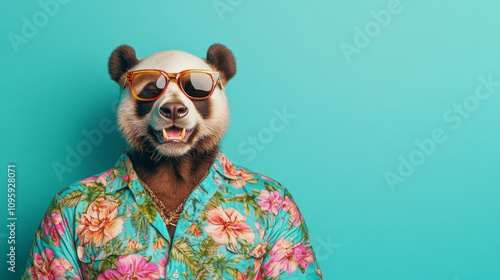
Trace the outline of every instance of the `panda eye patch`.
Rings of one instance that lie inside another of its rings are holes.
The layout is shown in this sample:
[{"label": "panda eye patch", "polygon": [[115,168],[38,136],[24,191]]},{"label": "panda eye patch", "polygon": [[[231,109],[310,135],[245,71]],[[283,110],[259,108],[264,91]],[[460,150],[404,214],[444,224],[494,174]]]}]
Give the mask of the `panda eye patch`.
[{"label": "panda eye patch", "polygon": [[158,99],[164,92],[172,79],[177,82],[177,84],[181,90],[188,98],[198,100],[209,98],[214,91],[216,86],[219,85],[223,90],[223,85],[219,73],[215,71],[203,70],[187,70],[177,73],[167,73],[161,70],[140,70],[127,73],[127,83],[130,88],[133,95],[136,99],[143,101],[150,101]]},{"label": "panda eye patch", "polygon": [[139,96],[144,99],[149,99],[154,98],[158,96],[162,93],[163,89],[164,88],[158,88],[156,84],[154,82],[150,82],[140,91]]}]

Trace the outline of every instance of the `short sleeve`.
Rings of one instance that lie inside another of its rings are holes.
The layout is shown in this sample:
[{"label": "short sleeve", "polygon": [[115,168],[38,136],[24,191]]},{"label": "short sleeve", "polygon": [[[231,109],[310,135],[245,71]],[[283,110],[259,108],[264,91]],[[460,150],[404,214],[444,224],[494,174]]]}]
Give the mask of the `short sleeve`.
[{"label": "short sleeve", "polygon": [[270,230],[269,243],[271,250],[264,255],[263,264],[266,276],[271,279],[322,279],[321,272],[317,263],[314,251],[311,245],[306,224],[294,200],[289,192],[285,189],[283,196],[283,200],[282,205],[278,213]]},{"label": "short sleeve", "polygon": [[58,195],[56,195],[52,202],[37,231],[33,242],[28,260],[26,269],[21,279],[82,279],[81,271],[77,256],[76,247],[73,241],[71,228],[70,224],[74,221],[74,208],[65,208],[62,212],[59,202]]}]

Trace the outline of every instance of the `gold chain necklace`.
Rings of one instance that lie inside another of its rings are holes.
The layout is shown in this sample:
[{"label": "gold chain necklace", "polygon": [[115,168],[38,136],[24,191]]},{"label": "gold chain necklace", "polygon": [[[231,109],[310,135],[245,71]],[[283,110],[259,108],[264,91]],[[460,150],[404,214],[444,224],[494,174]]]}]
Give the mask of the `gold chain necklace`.
[{"label": "gold chain necklace", "polygon": [[[186,202],[189,195],[188,195],[178,207],[172,211],[167,209],[161,201],[154,194],[147,184],[138,177],[137,178],[141,184],[147,191],[152,199],[157,209],[160,208],[158,212],[163,220],[167,226],[176,226],[177,221],[180,219],[180,215]],[[209,169],[206,173],[197,185],[198,185],[206,178],[209,173]]]}]

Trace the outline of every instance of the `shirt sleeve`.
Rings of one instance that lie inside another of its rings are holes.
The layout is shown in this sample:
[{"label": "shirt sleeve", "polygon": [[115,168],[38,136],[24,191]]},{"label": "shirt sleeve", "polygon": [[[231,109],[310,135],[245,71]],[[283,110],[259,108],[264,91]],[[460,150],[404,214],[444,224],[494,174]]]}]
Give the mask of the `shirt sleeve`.
[{"label": "shirt sleeve", "polygon": [[272,279],[322,279],[321,272],[317,263],[314,251],[311,246],[307,228],[304,219],[290,193],[285,189],[282,206],[275,218],[268,241],[271,249],[264,256],[263,264],[266,276]]},{"label": "shirt sleeve", "polygon": [[62,211],[59,202],[58,195],[56,195],[52,202],[37,231],[33,242],[28,260],[26,269],[21,279],[82,279],[81,270],[72,236],[72,232],[70,224],[74,218],[74,208],[64,208]]}]

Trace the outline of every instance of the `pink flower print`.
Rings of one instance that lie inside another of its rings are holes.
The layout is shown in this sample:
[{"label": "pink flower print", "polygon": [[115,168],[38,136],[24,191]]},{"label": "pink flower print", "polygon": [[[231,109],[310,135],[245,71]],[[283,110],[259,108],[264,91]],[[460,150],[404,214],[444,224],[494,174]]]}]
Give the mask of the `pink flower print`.
[{"label": "pink flower print", "polygon": [[269,181],[275,181],[273,179],[264,175],[257,173],[260,177],[261,176],[262,179]]},{"label": "pink flower print", "polygon": [[[63,222],[63,219],[60,212],[57,211],[48,216],[46,216],[42,222],[42,226],[44,231],[45,236],[46,236],[50,235],[50,239],[53,241],[53,245],[57,247],[61,246],[60,245],[60,241],[61,235],[65,233]],[[67,220],[66,223],[67,225]]]},{"label": "pink flower print", "polygon": [[103,274],[99,275],[98,280],[109,280],[130,279],[153,280],[157,280],[160,276],[160,272],[157,266],[153,263],[148,263],[142,256],[135,254],[131,254],[133,255],[120,256],[116,263],[117,269],[107,269]]},{"label": "pink flower print", "polygon": [[165,278],[166,276],[166,269],[168,254],[164,254],[167,256],[165,257],[160,258],[158,265],[159,270],[160,274],[160,278]]},{"label": "pink flower print", "polygon": [[102,196],[91,203],[86,213],[82,215],[80,222],[77,227],[76,231],[81,240],[80,244],[91,244],[94,246],[102,246],[110,240],[115,238],[122,232],[125,219],[121,217],[117,217],[117,212],[118,204],[114,202],[105,200]]},{"label": "pink flower print", "polygon": [[113,171],[113,169],[110,169],[108,170],[97,177],[96,176],[92,176],[85,179],[78,181],[81,183],[87,183],[91,182],[100,183],[106,186],[109,181],[111,175]]},{"label": "pink flower print", "polygon": [[271,250],[270,255],[271,259],[264,265],[266,272],[266,276],[275,277],[279,275],[281,271],[285,271],[290,274],[294,272],[299,265],[305,270],[308,266],[310,262],[311,264],[314,260],[312,253],[308,249],[308,247],[300,243],[294,246],[291,245],[288,241],[284,241],[283,237],[276,242]]},{"label": "pink flower print", "polygon": [[263,276],[261,270],[263,257],[254,259],[254,271],[255,275],[253,279],[251,280],[261,280],[265,277]]},{"label": "pink flower print", "polygon": [[243,239],[249,242],[253,242],[255,235],[251,230],[250,226],[244,223],[246,221],[246,217],[242,215],[234,208],[228,208],[224,210],[220,205],[217,208],[209,211],[207,220],[208,224],[205,229],[211,236],[215,240],[217,244],[222,245],[230,242],[235,246],[237,243],[236,238]]},{"label": "pink flower print", "polygon": [[266,190],[262,190],[257,198],[258,199],[259,199],[258,205],[261,207],[262,211],[268,211],[272,213],[277,214],[279,210],[282,205],[283,200],[281,194],[277,192],[272,192],[270,193]]},{"label": "pink flower print", "polygon": [[247,172],[242,168],[241,167],[238,171],[235,167],[225,156],[221,155],[219,155],[219,159],[222,166],[224,170],[224,174],[229,178],[230,178],[234,180],[231,185],[236,188],[241,188],[245,185],[247,180],[253,179],[253,176]]},{"label": "pink flower print", "polygon": [[261,240],[264,240],[265,232],[265,231],[258,222],[255,222],[255,226],[259,231],[259,236]]},{"label": "pink flower print", "polygon": [[255,248],[249,255],[253,256],[257,256],[258,257],[264,255],[266,252],[266,247],[268,243],[266,242],[260,242]]},{"label": "pink flower print", "polygon": [[289,197],[285,197],[284,201],[283,202],[283,210],[288,211],[290,214],[290,222],[294,224],[296,226],[300,226],[302,217],[300,212],[297,206]]},{"label": "pink flower print", "polygon": [[46,248],[40,254],[36,253],[33,258],[34,264],[29,271],[33,279],[47,280],[58,279],[63,279],[62,276],[64,276],[67,271],[75,269],[68,261],[62,257],[58,259],[54,257],[53,252],[50,248]]}]

